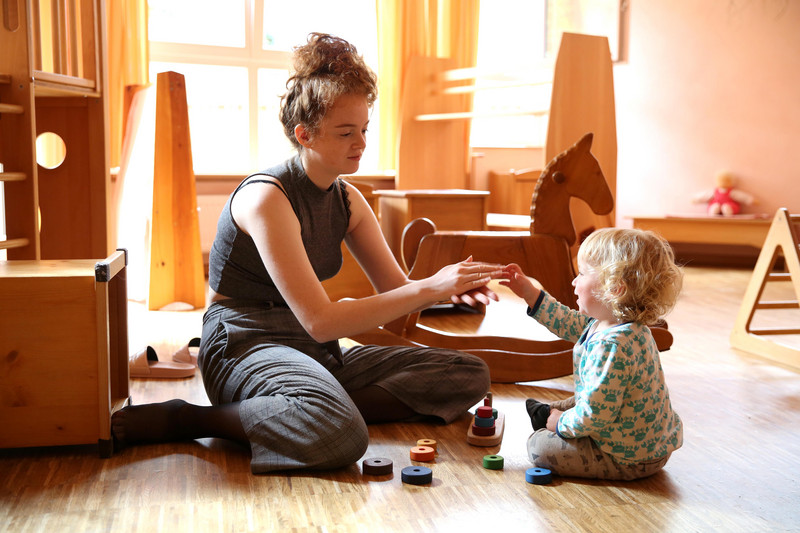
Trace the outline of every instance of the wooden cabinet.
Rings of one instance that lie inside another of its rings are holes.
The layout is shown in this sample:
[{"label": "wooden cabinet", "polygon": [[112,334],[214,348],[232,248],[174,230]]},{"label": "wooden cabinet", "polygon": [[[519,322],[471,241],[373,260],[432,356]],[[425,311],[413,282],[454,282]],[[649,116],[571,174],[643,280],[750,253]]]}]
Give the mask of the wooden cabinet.
[{"label": "wooden cabinet", "polygon": [[103,456],[111,455],[112,447],[110,428],[110,415],[125,405],[129,396],[127,317],[126,258],[124,251],[117,251],[104,261],[82,260],[30,260],[0,261],[0,429],[0,448],[17,447],[88,444],[98,443]]},{"label": "wooden cabinet", "polygon": [[110,184],[106,93],[104,0],[0,0],[0,147],[0,181],[4,186],[6,239],[0,242],[0,249],[6,249],[8,259],[74,259],[107,257],[112,250],[108,203]]},{"label": "wooden cabinet", "polygon": [[378,198],[380,224],[389,246],[402,265],[401,244],[403,231],[408,223],[417,218],[427,218],[434,222],[438,230],[474,230],[478,231],[486,229],[486,220],[489,193],[485,191],[461,190],[457,189],[437,190],[420,189],[422,190],[380,190],[373,192]]}]

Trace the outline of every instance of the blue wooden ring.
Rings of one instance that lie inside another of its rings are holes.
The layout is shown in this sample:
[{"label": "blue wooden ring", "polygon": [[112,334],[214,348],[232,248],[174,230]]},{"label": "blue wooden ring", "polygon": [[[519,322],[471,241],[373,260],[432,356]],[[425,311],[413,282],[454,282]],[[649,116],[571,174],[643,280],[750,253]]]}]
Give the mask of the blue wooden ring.
[{"label": "blue wooden ring", "polygon": [[401,479],[403,483],[418,485],[428,484],[432,482],[432,471],[430,468],[419,466],[408,466],[410,467],[403,468],[401,472]]},{"label": "blue wooden ring", "polygon": [[542,485],[550,483],[552,480],[552,475],[550,470],[542,468],[535,467],[526,470],[526,481],[531,484]]}]

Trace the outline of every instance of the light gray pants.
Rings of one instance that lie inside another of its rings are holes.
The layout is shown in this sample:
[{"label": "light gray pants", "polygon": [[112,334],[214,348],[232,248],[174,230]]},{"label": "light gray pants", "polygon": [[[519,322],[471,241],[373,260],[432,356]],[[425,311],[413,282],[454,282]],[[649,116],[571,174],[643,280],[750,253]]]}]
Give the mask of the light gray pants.
[{"label": "light gray pants", "polygon": [[255,473],[302,468],[336,468],[356,462],[365,452],[368,444],[368,428],[348,393],[373,385],[381,387],[419,414],[433,416],[448,424],[461,415],[488,393],[490,382],[488,368],[481,358],[453,350],[409,347],[356,346],[343,352],[341,364],[337,358],[338,343],[323,345],[310,338],[288,308],[268,304],[228,300],[212,303],[205,315],[199,361],[207,393],[212,405],[240,402],[239,414],[252,448],[251,470]]},{"label": "light gray pants", "polygon": [[[617,480],[631,480],[649,476],[661,470],[668,461],[668,456],[655,461],[630,465],[617,463],[612,456],[600,450],[593,440],[588,437],[565,439],[543,427],[531,434],[527,442],[528,456],[535,466],[547,469],[560,476]],[[575,406],[574,397],[568,399],[551,403],[551,408],[565,411]]]}]

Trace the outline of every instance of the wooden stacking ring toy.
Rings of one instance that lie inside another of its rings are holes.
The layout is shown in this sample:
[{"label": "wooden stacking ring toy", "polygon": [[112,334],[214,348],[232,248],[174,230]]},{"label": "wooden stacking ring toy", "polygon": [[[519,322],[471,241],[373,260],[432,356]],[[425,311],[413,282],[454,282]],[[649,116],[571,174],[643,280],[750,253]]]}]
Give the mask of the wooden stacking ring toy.
[{"label": "wooden stacking ring toy", "polygon": [[481,406],[476,409],[475,415],[479,417],[486,418],[493,418],[493,408],[489,406]]},{"label": "wooden stacking ring toy", "polygon": [[483,427],[473,424],[471,429],[473,434],[477,436],[490,436],[494,435],[496,430],[494,425],[490,427]]},{"label": "wooden stacking ring toy", "polygon": [[419,439],[416,444],[419,447],[423,446],[433,448],[436,452],[437,448],[437,441],[433,439]]},{"label": "wooden stacking ring toy", "polygon": [[418,485],[428,484],[432,482],[432,471],[430,468],[419,466],[409,466],[401,470],[401,479],[403,483]]},{"label": "wooden stacking ring toy", "polygon": [[362,463],[362,473],[365,475],[384,475],[391,474],[393,470],[393,463],[391,459],[379,457],[371,458],[365,459]]},{"label": "wooden stacking ring toy", "polygon": [[534,467],[526,470],[526,481],[529,483],[539,485],[549,484],[552,480],[551,471],[547,469]]},{"label": "wooden stacking ring toy", "polygon": [[482,417],[478,416],[474,416],[474,424],[477,426],[487,428],[494,427],[495,423],[495,419],[491,416],[487,418]]},{"label": "wooden stacking ring toy", "polygon": [[499,470],[503,469],[504,465],[504,457],[497,455],[487,455],[483,457],[483,467],[487,469],[495,470]]},{"label": "wooden stacking ring toy", "polygon": [[435,451],[433,448],[426,446],[418,446],[410,449],[410,457],[412,461],[417,461],[424,462],[431,461],[435,459]]}]

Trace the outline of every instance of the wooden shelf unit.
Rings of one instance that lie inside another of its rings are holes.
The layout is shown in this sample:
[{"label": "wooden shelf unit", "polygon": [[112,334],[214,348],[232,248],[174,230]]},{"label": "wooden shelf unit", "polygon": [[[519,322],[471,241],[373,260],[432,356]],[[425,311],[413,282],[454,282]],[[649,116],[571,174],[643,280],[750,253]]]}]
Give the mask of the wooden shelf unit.
[{"label": "wooden shelf unit", "polygon": [[[74,259],[107,257],[114,247],[111,241],[108,204],[110,181],[108,158],[108,121],[104,4],[103,0],[0,0],[0,96],[0,182],[4,183],[6,240],[0,242],[0,249],[6,249],[8,259]],[[49,131],[62,139],[64,148],[40,148],[39,157],[49,152],[64,158],[61,164],[42,166],[37,163],[37,137]]]},{"label": "wooden shelf unit", "polygon": [[99,443],[102,456],[111,454],[110,416],[127,402],[129,391],[126,266],[127,252],[113,252],[109,204],[110,181],[104,0],[0,0],[0,181],[3,185],[5,236],[0,245],[8,260],[0,261],[0,427],[0,447],[17,447]]}]

